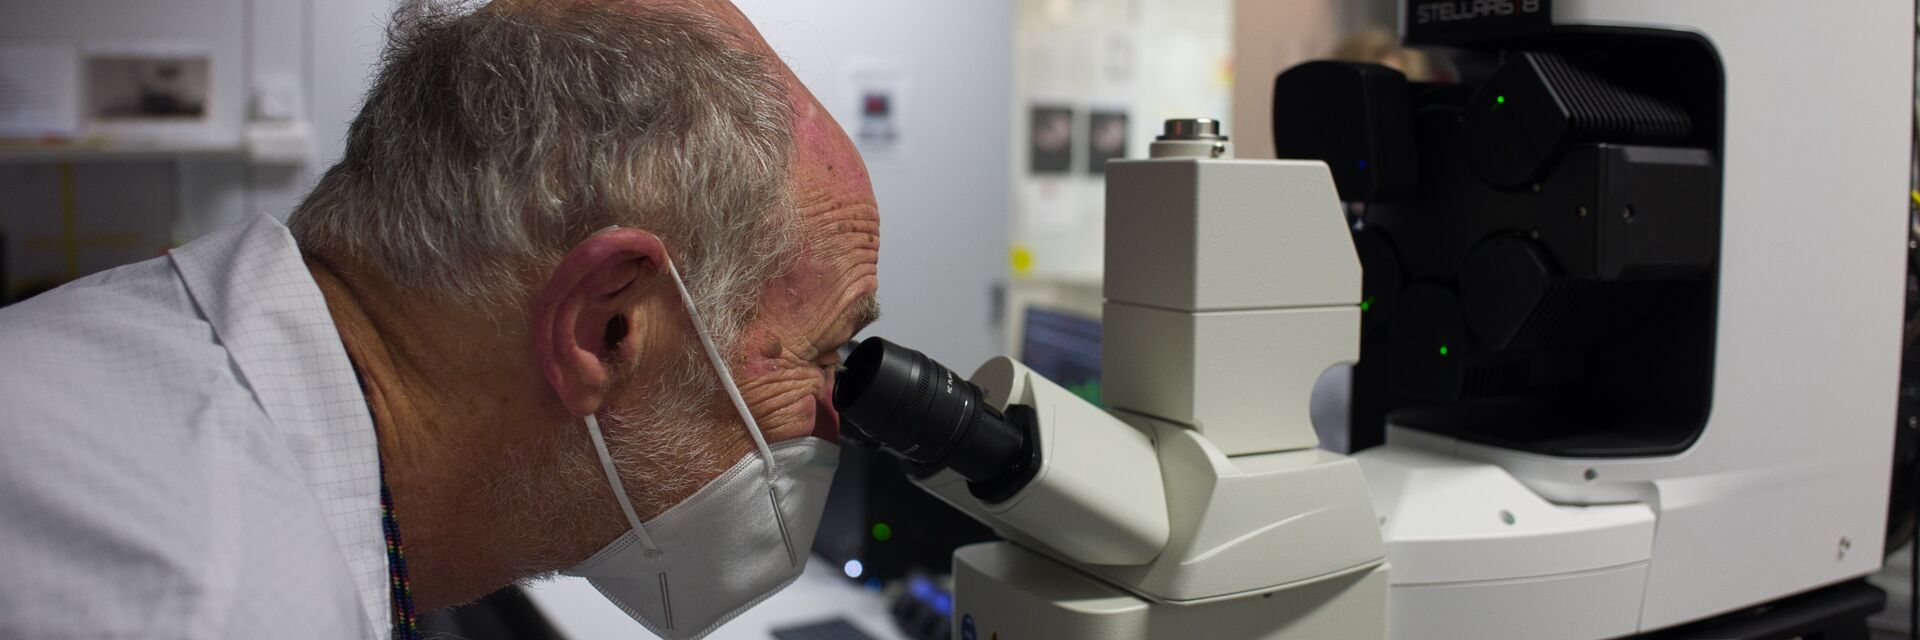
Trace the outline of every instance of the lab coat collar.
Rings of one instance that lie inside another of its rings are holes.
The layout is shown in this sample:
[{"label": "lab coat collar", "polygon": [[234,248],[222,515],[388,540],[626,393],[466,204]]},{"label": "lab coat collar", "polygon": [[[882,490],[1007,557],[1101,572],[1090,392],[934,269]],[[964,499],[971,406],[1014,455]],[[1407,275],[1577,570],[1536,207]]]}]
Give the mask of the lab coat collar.
[{"label": "lab coat collar", "polygon": [[231,356],[236,368],[270,420],[280,427],[350,567],[374,637],[382,637],[390,627],[387,559],[381,517],[379,456],[373,422],[325,300],[288,229],[275,218],[263,214],[229,226],[171,252],[171,260],[193,300]]}]

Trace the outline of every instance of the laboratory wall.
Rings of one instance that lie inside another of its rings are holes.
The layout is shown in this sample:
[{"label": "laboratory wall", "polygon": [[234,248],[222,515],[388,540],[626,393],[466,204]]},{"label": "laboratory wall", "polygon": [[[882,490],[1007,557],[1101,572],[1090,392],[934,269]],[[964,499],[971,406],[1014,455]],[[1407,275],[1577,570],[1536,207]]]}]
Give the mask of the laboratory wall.
[{"label": "laboratory wall", "polygon": [[[78,122],[34,123],[10,130],[6,110],[0,109],[0,269],[5,278],[1,301],[112,266],[148,258],[256,211],[284,217],[340,153],[347,123],[355,112],[384,36],[390,0],[67,0],[0,3],[0,86],[30,87],[64,71],[88,76],[88,65],[125,56],[193,59],[204,87],[187,89],[195,117],[95,118],[80,104]],[[881,299],[886,318],[873,329],[964,368],[998,353],[994,289],[1005,277],[1007,239],[1011,0],[911,3],[870,0],[743,0],[738,4],[839,121],[861,141],[882,211]]]},{"label": "laboratory wall", "polygon": [[866,334],[883,336],[918,349],[964,373],[999,352],[995,291],[1005,280],[1010,195],[1005,169],[1009,154],[1012,0],[901,2],[886,0],[739,0],[739,5],[793,70],[860,145],[873,181],[881,218],[880,299],[884,317]]}]

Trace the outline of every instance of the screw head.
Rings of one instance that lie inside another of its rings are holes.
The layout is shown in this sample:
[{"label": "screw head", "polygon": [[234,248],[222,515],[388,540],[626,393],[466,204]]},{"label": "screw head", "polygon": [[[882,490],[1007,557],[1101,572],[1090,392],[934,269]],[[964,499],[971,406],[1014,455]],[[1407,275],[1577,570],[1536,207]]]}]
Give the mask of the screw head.
[{"label": "screw head", "polygon": [[1499,517],[1504,524],[1511,525],[1515,524],[1516,519],[1513,513],[1508,510],[1501,510],[1499,513]]},{"label": "screw head", "polygon": [[1592,482],[1596,480],[1598,476],[1597,470],[1593,468],[1586,468],[1582,474],[1584,479],[1588,482]]},{"label": "screw head", "polygon": [[1577,207],[1576,210],[1577,217],[1581,218],[1585,218],[1589,216],[1590,212],[1589,208],[1583,205]]},{"label": "screw head", "polygon": [[1634,221],[1635,213],[1632,206],[1627,206],[1622,208],[1621,213],[1621,217],[1623,221],[1630,223]]}]

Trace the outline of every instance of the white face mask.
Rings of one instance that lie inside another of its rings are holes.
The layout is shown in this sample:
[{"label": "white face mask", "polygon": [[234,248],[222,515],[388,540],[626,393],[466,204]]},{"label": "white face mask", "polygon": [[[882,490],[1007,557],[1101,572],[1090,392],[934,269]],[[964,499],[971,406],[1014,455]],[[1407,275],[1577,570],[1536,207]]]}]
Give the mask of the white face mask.
[{"label": "white face mask", "polygon": [[838,445],[810,436],[769,447],[692,303],[682,280],[669,259],[667,264],[707,355],[754,442],[756,450],[681,503],[643,524],[638,518],[616,470],[595,415],[584,418],[607,478],[631,529],[566,574],[587,578],[600,592],[652,632],[666,638],[699,638],[793,582],[803,571],[838,460]]}]

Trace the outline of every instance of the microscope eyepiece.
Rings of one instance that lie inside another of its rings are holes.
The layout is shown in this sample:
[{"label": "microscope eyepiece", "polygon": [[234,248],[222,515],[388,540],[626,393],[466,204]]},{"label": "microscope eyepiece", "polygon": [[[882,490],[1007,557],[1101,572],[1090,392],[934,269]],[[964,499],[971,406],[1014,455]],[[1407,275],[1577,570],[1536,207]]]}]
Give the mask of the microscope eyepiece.
[{"label": "microscope eyepiece", "polygon": [[967,480],[975,496],[992,503],[1015,494],[1034,475],[1039,465],[1031,408],[1015,405],[1005,415],[986,403],[982,390],[920,352],[874,337],[861,342],[846,359],[844,371],[837,375],[833,401],[846,426],[897,457],[929,470],[951,469]]}]

